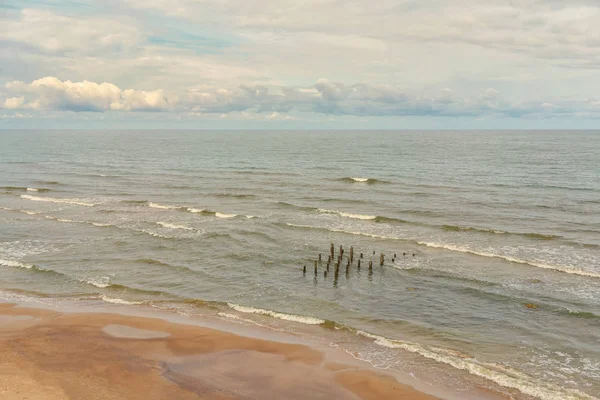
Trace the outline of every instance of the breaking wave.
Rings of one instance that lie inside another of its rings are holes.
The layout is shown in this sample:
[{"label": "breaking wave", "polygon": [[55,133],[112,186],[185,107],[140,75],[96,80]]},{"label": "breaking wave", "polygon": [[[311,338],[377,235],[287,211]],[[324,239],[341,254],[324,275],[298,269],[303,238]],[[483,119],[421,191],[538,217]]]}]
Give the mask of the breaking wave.
[{"label": "breaking wave", "polygon": [[373,178],[355,177],[346,177],[338,179],[343,182],[356,183],[374,184],[383,183],[390,183],[388,181]]},{"label": "breaking wave", "polygon": [[28,195],[21,195],[20,197],[24,199],[34,201],[47,202],[67,204],[82,205],[80,206],[92,207],[98,204],[94,203],[84,202],[79,199],[61,198],[40,197],[36,196]]},{"label": "breaking wave", "polygon": [[282,313],[269,310],[245,306],[240,305],[232,303],[227,303],[228,307],[229,307],[239,312],[257,314],[270,316],[274,318],[306,324],[311,325],[319,325],[325,323],[326,321],[318,318],[307,316],[303,316],[291,314]]}]

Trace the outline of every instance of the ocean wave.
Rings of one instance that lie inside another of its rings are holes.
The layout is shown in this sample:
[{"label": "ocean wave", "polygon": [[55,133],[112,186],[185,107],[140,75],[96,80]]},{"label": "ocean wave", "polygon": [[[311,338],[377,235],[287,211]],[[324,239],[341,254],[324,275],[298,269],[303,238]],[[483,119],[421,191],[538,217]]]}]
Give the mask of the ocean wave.
[{"label": "ocean wave", "polygon": [[98,204],[93,203],[84,202],[79,199],[61,198],[40,197],[36,196],[28,195],[21,195],[20,197],[27,200],[45,202],[59,203],[79,205],[83,206],[92,207]]},{"label": "ocean wave", "polygon": [[325,320],[313,317],[282,313],[269,310],[245,306],[240,305],[232,303],[227,303],[228,307],[229,307],[239,312],[248,313],[271,316],[271,317],[289,321],[311,325],[319,325],[325,323]]},{"label": "ocean wave", "polygon": [[24,263],[17,261],[12,260],[0,259],[0,265],[7,267],[18,268],[22,268],[34,272],[40,273],[51,274],[61,276],[65,276],[63,273],[49,269],[42,268],[34,264],[30,264]]},{"label": "ocean wave", "polygon": [[182,225],[178,225],[166,222],[158,221],[156,224],[169,229],[177,229],[182,230],[193,231],[196,229]]},{"label": "ocean wave", "polygon": [[356,334],[374,340],[374,343],[382,347],[393,349],[400,349],[421,355],[426,358],[440,362],[489,380],[501,386],[516,389],[525,394],[545,400],[596,400],[595,398],[575,389],[569,389],[535,379],[521,372],[502,365],[480,362],[473,357],[453,350],[427,346],[420,344],[392,339],[362,331],[357,329]]},{"label": "ocean wave", "polygon": [[131,228],[136,232],[143,233],[149,235],[153,237],[164,239],[178,239],[178,237],[165,235],[161,234],[160,233],[145,229],[137,229]]},{"label": "ocean wave", "polygon": [[552,265],[539,262],[535,260],[525,260],[505,255],[481,251],[458,245],[452,244],[420,241],[413,239],[393,236],[389,236],[357,231],[352,231],[327,227],[322,227],[289,223],[284,224],[290,227],[306,229],[312,229],[323,230],[332,232],[349,234],[388,240],[398,240],[412,243],[428,247],[442,249],[485,257],[502,259],[510,262],[527,265],[534,267],[552,270],[559,272],[596,278],[600,278],[600,272],[577,269],[569,266]]},{"label": "ocean wave", "polygon": [[12,260],[10,260],[0,259],[0,265],[10,267],[18,268],[31,269],[35,269],[36,267],[35,265],[31,264],[27,264]]},{"label": "ocean wave", "polygon": [[135,301],[130,301],[118,298],[113,298],[102,294],[101,298],[103,301],[114,304],[127,305],[139,305],[143,304],[143,302]]},{"label": "ocean wave", "polygon": [[374,184],[383,183],[390,183],[387,181],[373,178],[355,177],[346,177],[338,179],[343,182],[356,183]]},{"label": "ocean wave", "polygon": [[366,215],[349,213],[343,212],[336,210],[321,209],[317,209],[317,212],[327,214],[336,214],[341,216],[344,217],[355,219],[366,220],[374,220],[378,217],[374,215]]},{"label": "ocean wave", "polygon": [[468,253],[484,257],[503,259],[510,262],[527,265],[540,268],[577,275],[596,278],[600,278],[600,272],[582,270],[573,268],[568,266],[562,266],[546,264],[533,260],[526,260],[520,259],[510,256],[499,254],[475,250],[462,246],[450,244],[431,242],[415,241],[415,243],[429,247],[444,249],[457,252]]},{"label": "ocean wave", "polygon": [[148,207],[157,209],[176,210],[183,210],[186,208],[185,207],[170,205],[166,205],[150,202],[147,203]]},{"label": "ocean wave", "polygon": [[218,218],[233,218],[237,216],[237,214],[226,214],[218,212],[215,212],[215,216]]},{"label": "ocean wave", "polygon": [[94,277],[82,280],[80,282],[90,284],[98,288],[106,288],[110,286],[110,277],[106,276],[101,276],[103,277]]},{"label": "ocean wave", "polygon": [[205,212],[210,214],[211,212],[204,209],[191,208],[187,208],[186,210],[191,213],[205,213]]}]

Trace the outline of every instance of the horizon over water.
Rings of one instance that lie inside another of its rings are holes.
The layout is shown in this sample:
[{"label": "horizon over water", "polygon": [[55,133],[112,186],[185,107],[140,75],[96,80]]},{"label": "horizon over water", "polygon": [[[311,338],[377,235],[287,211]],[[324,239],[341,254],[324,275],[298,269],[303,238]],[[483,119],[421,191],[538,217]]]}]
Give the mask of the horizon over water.
[{"label": "horizon over water", "polygon": [[[209,315],[310,336],[379,367],[413,375],[422,381],[464,392],[483,386],[519,399],[570,400],[600,398],[600,131],[193,131],[189,130],[99,131],[0,131],[0,299],[37,301],[41,303],[90,301],[142,306],[193,315]],[[320,252],[326,262],[330,244],[354,249],[355,260],[347,272],[345,260],[337,278],[332,268],[326,278],[323,264],[315,277],[312,264]],[[385,265],[379,266],[379,253],[385,253]],[[355,262],[364,253],[360,270]]]}]

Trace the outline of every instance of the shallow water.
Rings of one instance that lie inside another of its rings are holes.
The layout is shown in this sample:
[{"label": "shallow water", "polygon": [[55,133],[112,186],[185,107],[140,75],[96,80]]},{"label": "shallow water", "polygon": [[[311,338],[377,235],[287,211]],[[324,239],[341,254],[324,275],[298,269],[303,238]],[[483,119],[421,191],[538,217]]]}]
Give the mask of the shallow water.
[{"label": "shallow water", "polygon": [[[397,369],[458,388],[482,385],[502,389],[516,398],[585,399],[600,397],[600,134],[593,132],[152,132],[4,132],[0,132],[0,289],[6,298],[19,294],[50,302],[54,299],[97,299],[119,304],[142,304],[189,313],[210,311],[223,316],[298,331],[320,325],[331,329],[326,340],[380,367]],[[325,279],[322,264],[315,279],[312,264],[320,252],[326,262],[331,242],[363,257],[360,271],[356,259],[346,274],[345,260],[336,279],[333,266]],[[379,267],[379,253],[386,253],[385,266]]]}]

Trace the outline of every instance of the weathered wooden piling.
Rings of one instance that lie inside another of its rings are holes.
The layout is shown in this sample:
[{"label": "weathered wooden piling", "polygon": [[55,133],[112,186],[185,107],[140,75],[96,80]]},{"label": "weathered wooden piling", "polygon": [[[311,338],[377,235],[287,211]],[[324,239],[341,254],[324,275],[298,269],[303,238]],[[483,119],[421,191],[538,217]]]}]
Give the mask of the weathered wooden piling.
[{"label": "weathered wooden piling", "polygon": [[413,253],[412,256],[415,257],[415,253]]},{"label": "weathered wooden piling", "polygon": [[395,252],[393,258],[395,259],[396,258],[396,254]]},{"label": "weathered wooden piling", "polygon": [[318,272],[317,267],[317,262],[315,259],[314,264],[314,270],[315,276],[316,276]]},{"label": "weathered wooden piling", "polygon": [[369,261],[369,270],[371,271],[372,270],[373,262],[371,261]]},{"label": "weathered wooden piling", "polygon": [[322,261],[322,257],[321,253],[319,253],[318,258],[318,262],[321,263]]},{"label": "weathered wooden piling", "polygon": [[361,251],[360,256],[361,260],[363,258],[363,254]]},{"label": "weathered wooden piling", "polygon": [[359,258],[358,263],[358,269],[360,269],[361,265],[361,261]]},{"label": "weathered wooden piling", "polygon": [[330,257],[332,261],[334,257],[334,245],[332,242],[330,245]]},{"label": "weathered wooden piling", "polygon": [[375,253],[375,249],[373,252],[373,255],[375,255],[376,251]]},{"label": "weathered wooden piling", "polygon": [[403,252],[403,256],[406,256],[406,252]]},{"label": "weathered wooden piling", "polygon": [[328,272],[326,269],[324,272],[324,278],[326,278],[328,274]]},{"label": "weathered wooden piling", "polygon": [[303,275],[307,274],[306,273],[306,267],[304,264],[303,271]]},{"label": "weathered wooden piling", "polygon": [[353,246],[351,246],[350,249],[350,261],[352,264],[353,260]]},{"label": "weathered wooden piling", "polygon": [[344,251],[342,245],[340,245],[339,249],[339,253],[340,257],[343,256]]},{"label": "weathered wooden piling", "polygon": [[383,253],[380,253],[380,266],[383,266],[384,265],[384,261],[385,257]]}]

